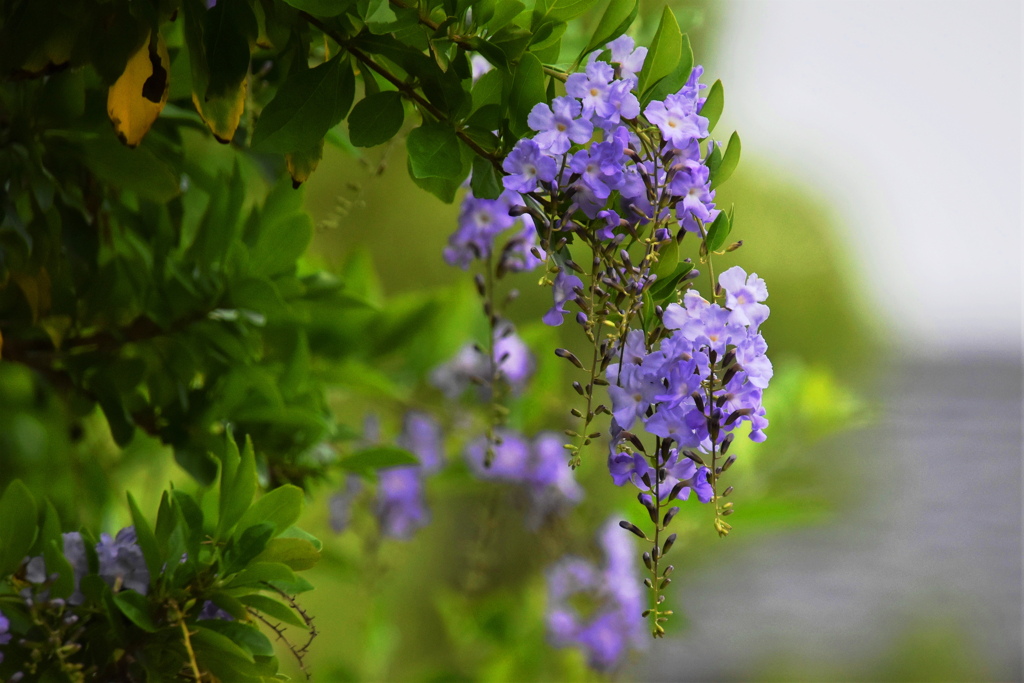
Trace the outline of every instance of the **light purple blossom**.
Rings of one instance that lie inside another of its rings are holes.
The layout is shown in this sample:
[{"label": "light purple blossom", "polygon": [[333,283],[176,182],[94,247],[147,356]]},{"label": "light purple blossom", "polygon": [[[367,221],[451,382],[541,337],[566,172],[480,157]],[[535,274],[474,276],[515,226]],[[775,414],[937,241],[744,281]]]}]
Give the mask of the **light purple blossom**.
[{"label": "light purple blossom", "polygon": [[583,281],[578,277],[571,274],[564,268],[556,276],[553,285],[553,306],[542,318],[544,323],[551,326],[558,326],[562,324],[564,316],[567,312],[565,305],[567,301],[574,299],[577,295],[575,290],[583,288]]},{"label": "light purple blossom", "polygon": [[624,79],[636,79],[643,66],[646,57],[648,53],[648,48],[644,47],[635,48],[635,41],[627,35],[622,35],[606,45],[611,52],[611,62],[619,64],[619,76]]},{"label": "light purple blossom", "polygon": [[[603,556],[602,567],[577,557],[565,557],[547,571],[548,603],[547,620],[549,639],[557,647],[577,646],[585,652],[590,666],[601,671],[608,671],[621,664],[628,650],[642,648],[646,642],[642,617],[643,600],[632,560],[633,547],[613,520],[603,526],[598,536]],[[587,618],[576,606],[582,602],[589,602],[594,609]]]},{"label": "light purple blossom", "polygon": [[150,577],[133,525],[120,530],[114,538],[107,534],[102,534],[96,548],[99,564],[99,575],[112,587],[121,586],[145,595],[148,591]]},{"label": "light purple blossom", "polygon": [[559,97],[554,99],[550,107],[544,102],[536,104],[528,115],[528,125],[539,133],[533,137],[541,149],[554,154],[562,154],[569,150],[572,143],[584,144],[590,141],[593,133],[593,124],[588,120],[579,118],[581,111],[581,103],[570,97]]},{"label": "light purple blossom", "polygon": [[424,502],[423,481],[422,473],[418,466],[392,468],[380,470],[378,474],[378,487],[375,511],[383,535],[393,538],[405,540],[411,537],[415,531],[429,523],[429,515]]},{"label": "light purple blossom", "polygon": [[503,162],[502,167],[507,175],[503,177],[502,181],[505,188],[516,192],[527,193],[535,191],[538,187],[538,183],[549,183],[553,181],[557,172],[557,166],[555,160],[543,153],[535,140],[527,138],[518,141]]}]

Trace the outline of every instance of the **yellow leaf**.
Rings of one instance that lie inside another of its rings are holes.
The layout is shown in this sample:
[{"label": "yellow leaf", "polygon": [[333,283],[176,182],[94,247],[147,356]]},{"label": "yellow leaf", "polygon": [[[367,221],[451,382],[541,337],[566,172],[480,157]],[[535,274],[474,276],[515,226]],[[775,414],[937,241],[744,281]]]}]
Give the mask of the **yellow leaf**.
[{"label": "yellow leaf", "polygon": [[324,145],[324,140],[322,139],[308,150],[301,152],[288,153],[285,158],[288,171],[292,178],[293,184],[293,188],[297,189],[301,184],[305,182],[316,168],[322,156]]},{"label": "yellow leaf", "polygon": [[120,140],[129,147],[137,146],[156,120],[166,103],[168,94],[170,61],[166,45],[162,35],[157,33],[155,37],[151,34],[138,51],[130,57],[122,74],[109,89],[107,107],[109,116]]},{"label": "yellow leaf", "polygon": [[193,91],[193,102],[198,112],[219,142],[226,144],[230,143],[238,126],[244,110],[248,85],[248,76],[239,83],[236,91],[202,101],[197,93]]}]

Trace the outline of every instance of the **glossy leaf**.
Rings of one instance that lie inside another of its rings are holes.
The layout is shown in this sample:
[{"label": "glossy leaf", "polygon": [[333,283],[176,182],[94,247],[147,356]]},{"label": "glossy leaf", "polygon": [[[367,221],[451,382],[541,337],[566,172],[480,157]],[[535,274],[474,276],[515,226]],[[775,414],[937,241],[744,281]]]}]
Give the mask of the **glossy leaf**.
[{"label": "glossy leaf", "polygon": [[339,55],[317,67],[294,74],[283,82],[273,100],[263,109],[253,134],[253,148],[261,151],[283,153],[307,151],[315,145],[348,114],[353,102],[355,90],[355,79],[350,62]]},{"label": "glossy leaf", "polygon": [[611,0],[596,27],[589,42],[581,54],[585,55],[595,49],[603,46],[621,35],[626,31],[636,18],[639,6],[639,0]]},{"label": "glossy leaf", "polygon": [[338,464],[342,469],[359,474],[366,474],[376,470],[397,467],[417,465],[419,460],[410,452],[396,446],[373,446],[361,450],[348,457],[341,460]]},{"label": "glossy leaf", "polygon": [[720,163],[711,178],[711,187],[715,188],[729,179],[737,166],[739,162],[741,153],[741,144],[739,134],[734,131],[729,140],[728,145]]},{"label": "glossy leaf", "polygon": [[285,530],[296,522],[302,510],[304,499],[303,490],[293,485],[284,485],[269,492],[257,500],[245,513],[236,528],[242,531],[258,523],[267,522],[273,525],[276,533]]},{"label": "glossy leaf", "polygon": [[716,80],[708,91],[705,102],[698,113],[709,120],[708,127],[709,132],[713,130],[723,111],[724,107],[724,90],[720,80]]},{"label": "glossy leaf", "polygon": [[164,559],[160,553],[156,538],[151,526],[141,512],[133,496],[128,492],[127,497],[137,538],[137,542],[141,550],[151,577],[158,576],[164,563]]},{"label": "glossy leaf", "polygon": [[529,131],[527,118],[531,109],[538,103],[545,99],[544,78],[542,65],[536,56],[526,52],[522,58],[514,74],[509,101],[509,119],[512,132],[517,135],[526,135]]},{"label": "glossy leaf", "polygon": [[310,569],[320,560],[320,553],[311,542],[304,539],[294,538],[276,538],[271,540],[263,551],[254,560],[260,562],[278,562],[284,564],[297,571]]},{"label": "glossy leaf", "polygon": [[372,147],[388,141],[401,129],[404,118],[404,110],[401,97],[398,92],[384,91],[366,97],[357,103],[348,118],[350,142],[357,147]]},{"label": "glossy leaf", "polygon": [[455,132],[446,124],[434,122],[428,122],[410,132],[407,141],[407,147],[410,165],[414,176],[420,178],[445,178],[452,179],[458,177],[462,166],[460,144]]},{"label": "glossy leaf", "polygon": [[113,601],[124,616],[137,626],[147,632],[154,633],[159,630],[151,615],[149,602],[146,597],[133,590],[123,590],[113,595]]},{"label": "glossy leaf", "polygon": [[298,627],[305,628],[306,624],[291,608],[269,597],[259,594],[252,594],[239,597],[240,602],[247,606],[260,612],[266,616]]},{"label": "glossy leaf", "polygon": [[706,242],[708,250],[711,252],[719,251],[725,245],[731,230],[731,223],[730,218],[725,211],[720,211],[717,217],[708,229]]},{"label": "glossy leaf", "polygon": [[660,23],[649,50],[644,66],[639,75],[638,89],[640,93],[644,93],[656,84],[663,78],[670,74],[678,67],[682,53],[683,38],[674,15],[670,7],[664,7]]},{"label": "glossy leaf", "polygon": [[342,13],[350,6],[354,4],[354,0],[283,0],[289,5],[299,10],[321,17],[331,17]]},{"label": "glossy leaf", "polygon": [[19,480],[15,480],[7,488],[0,501],[0,578],[16,570],[32,546],[37,534],[37,507],[33,497],[25,485]]}]

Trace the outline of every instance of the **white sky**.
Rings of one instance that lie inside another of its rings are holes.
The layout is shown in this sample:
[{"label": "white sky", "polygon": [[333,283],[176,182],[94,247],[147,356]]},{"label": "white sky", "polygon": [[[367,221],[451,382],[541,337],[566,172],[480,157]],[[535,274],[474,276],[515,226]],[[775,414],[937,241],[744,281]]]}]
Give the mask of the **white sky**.
[{"label": "white sky", "polygon": [[734,0],[728,3],[717,72],[708,76],[723,78],[727,102],[722,128],[741,131],[744,154],[770,160],[825,196],[843,217],[843,237],[862,276],[901,342],[932,354],[1020,351],[1022,305],[1021,292],[1021,3],[1015,0],[958,2],[883,0]]}]

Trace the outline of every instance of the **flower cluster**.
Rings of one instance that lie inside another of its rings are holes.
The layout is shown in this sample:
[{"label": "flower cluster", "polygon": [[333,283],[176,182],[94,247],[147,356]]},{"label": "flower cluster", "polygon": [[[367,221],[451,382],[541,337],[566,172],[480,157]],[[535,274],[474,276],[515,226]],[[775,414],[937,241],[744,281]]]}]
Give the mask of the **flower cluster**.
[{"label": "flower cluster", "polygon": [[[443,463],[443,448],[441,428],[433,418],[423,413],[411,411],[404,416],[402,431],[396,441],[397,445],[416,455],[420,462],[416,465],[381,469],[378,473],[378,482],[374,510],[382,535],[398,539],[407,539],[429,522],[429,512],[426,507],[424,487],[425,477],[439,470]],[[336,532],[342,532],[350,523],[352,505],[362,490],[360,478],[349,474],[340,490],[330,500],[330,523]],[[376,420],[367,420],[366,437],[370,443],[378,442]]]},{"label": "flower cluster", "polygon": [[[728,433],[745,421],[751,422],[750,439],[763,442],[767,422],[761,400],[772,374],[772,365],[765,355],[767,345],[757,328],[768,316],[768,307],[761,303],[768,296],[764,281],[736,266],[720,274],[719,284],[726,294],[726,306],[708,302],[692,290],[683,297],[684,305],[670,304],[663,313],[663,325],[671,334],[663,338],[657,350],[647,351],[643,331],[632,330],[618,350],[619,362],[608,365],[607,376],[613,407],[612,433],[630,429],[638,419],[647,432],[672,442],[681,448],[698,448],[706,453],[721,445]],[[616,468],[622,462],[615,458]]]},{"label": "flower cluster", "polygon": [[444,251],[444,260],[450,265],[466,269],[475,259],[485,260],[491,257],[497,237],[511,228],[515,228],[498,255],[497,268],[499,272],[523,272],[532,270],[544,262],[544,254],[538,248],[537,233],[530,215],[514,216],[510,214],[514,207],[524,205],[517,193],[506,191],[493,200],[474,197],[473,192],[468,192],[461,206],[457,230],[449,237],[449,245]]},{"label": "flower cluster", "polygon": [[[536,528],[547,518],[579,502],[584,494],[570,469],[565,466],[563,440],[557,433],[541,432],[532,441],[510,429],[501,428],[496,431],[494,443],[490,443],[485,436],[470,443],[465,450],[465,457],[472,472],[481,480],[498,481],[520,485],[528,496],[529,504],[526,520],[529,527]],[[493,450],[490,464],[485,463],[489,446]]]},{"label": "flower cluster", "polygon": [[430,376],[430,382],[449,398],[457,398],[472,384],[479,386],[485,398],[491,394],[491,381],[502,381],[515,393],[521,392],[533,375],[536,365],[534,358],[527,345],[517,333],[512,323],[506,320],[498,320],[495,325],[493,347],[493,362],[486,351],[474,343],[468,343],[461,348],[452,359],[434,369]]},{"label": "flower cluster", "polygon": [[[577,646],[584,650],[591,666],[604,672],[621,663],[629,649],[643,647],[643,596],[639,589],[632,559],[632,546],[612,521],[601,529],[599,539],[604,555],[604,565],[599,567],[579,557],[565,557],[547,572],[548,601],[547,624],[552,643],[558,647]],[[584,602],[590,609],[585,612],[578,608]]]}]

